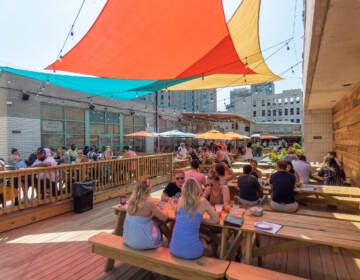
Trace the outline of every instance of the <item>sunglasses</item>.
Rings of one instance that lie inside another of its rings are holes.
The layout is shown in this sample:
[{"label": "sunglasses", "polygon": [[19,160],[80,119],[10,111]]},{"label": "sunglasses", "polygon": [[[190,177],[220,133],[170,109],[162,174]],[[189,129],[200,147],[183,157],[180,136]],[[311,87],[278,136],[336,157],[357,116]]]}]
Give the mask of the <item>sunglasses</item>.
[{"label": "sunglasses", "polygon": [[174,179],[179,180],[184,180],[184,177],[177,177]]}]

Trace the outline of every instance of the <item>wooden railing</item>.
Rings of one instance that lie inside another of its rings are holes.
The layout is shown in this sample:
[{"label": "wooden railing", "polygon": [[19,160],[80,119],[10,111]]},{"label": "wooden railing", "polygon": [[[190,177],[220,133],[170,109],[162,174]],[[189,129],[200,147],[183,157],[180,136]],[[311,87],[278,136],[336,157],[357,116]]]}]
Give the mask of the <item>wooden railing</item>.
[{"label": "wooden railing", "polygon": [[159,176],[171,176],[173,171],[173,158],[172,154],[160,154],[133,158],[91,162],[78,164],[59,165],[54,167],[40,168],[30,168],[19,170],[0,172],[0,211],[0,215],[34,207],[42,205],[70,199],[72,197],[74,182],[85,181],[94,181],[94,193],[103,191],[118,186],[125,185],[143,177],[153,178]]}]

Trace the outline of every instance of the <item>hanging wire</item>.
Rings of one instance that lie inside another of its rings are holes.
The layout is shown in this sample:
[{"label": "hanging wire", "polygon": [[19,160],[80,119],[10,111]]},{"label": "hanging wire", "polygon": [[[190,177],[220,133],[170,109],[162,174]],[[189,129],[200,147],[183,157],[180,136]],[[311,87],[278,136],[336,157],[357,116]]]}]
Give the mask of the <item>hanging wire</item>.
[{"label": "hanging wire", "polygon": [[75,18],[68,33],[66,38],[61,48],[57,57],[57,59],[61,59],[62,57],[62,53],[69,38],[70,36],[71,38],[74,34],[74,27],[76,22],[83,7],[85,2],[85,0],[83,0],[81,5]]},{"label": "hanging wire", "polygon": [[[279,74],[280,75],[282,76],[283,75],[289,71],[292,70],[293,71],[294,70],[294,66],[295,67],[301,63],[302,63],[302,59],[301,61],[299,61],[295,64],[291,66]],[[295,72],[291,72],[293,73]]]}]

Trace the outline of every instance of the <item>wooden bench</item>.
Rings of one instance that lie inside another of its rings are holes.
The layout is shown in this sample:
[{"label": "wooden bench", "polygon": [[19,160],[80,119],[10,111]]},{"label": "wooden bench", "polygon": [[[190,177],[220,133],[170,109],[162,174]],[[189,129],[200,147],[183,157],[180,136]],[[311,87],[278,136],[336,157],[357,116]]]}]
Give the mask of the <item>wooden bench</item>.
[{"label": "wooden bench", "polygon": [[246,279],[255,280],[259,280],[263,279],[272,280],[299,279],[305,279],[291,275],[282,273],[266,269],[253,266],[235,262],[231,262],[226,272],[226,279],[231,280]]},{"label": "wooden bench", "polygon": [[139,251],[132,249],[125,245],[124,245],[122,237],[108,233],[102,232],[89,238],[89,241],[92,245],[92,252],[106,257],[112,259],[119,260],[128,264],[171,277],[178,279],[224,279],[226,270],[229,265],[229,261],[212,258],[204,257],[194,260],[185,260],[172,256],[168,248],[160,247],[156,249]]}]

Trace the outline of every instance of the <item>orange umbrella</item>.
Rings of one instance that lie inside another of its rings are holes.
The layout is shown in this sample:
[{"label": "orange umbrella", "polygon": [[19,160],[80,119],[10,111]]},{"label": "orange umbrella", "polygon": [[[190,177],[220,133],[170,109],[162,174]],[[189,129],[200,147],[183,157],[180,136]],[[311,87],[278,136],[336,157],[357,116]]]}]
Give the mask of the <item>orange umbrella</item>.
[{"label": "orange umbrella", "polygon": [[278,139],[278,137],[271,135],[267,135],[263,134],[265,135],[260,135],[260,137],[259,138],[263,140],[267,140]]},{"label": "orange umbrella", "polygon": [[235,140],[250,139],[250,137],[243,135],[233,132],[228,132],[224,134],[226,135],[224,136],[228,137],[225,139],[230,140]]},{"label": "orange umbrella", "polygon": [[123,136],[136,137],[155,137],[157,136],[156,133],[149,132],[145,131],[140,131],[136,132],[125,135]]},{"label": "orange umbrella", "polygon": [[224,134],[217,130],[210,130],[210,131],[203,133],[201,133],[197,134],[195,138],[200,139],[206,139],[210,140],[212,139],[223,140],[228,139]]}]

